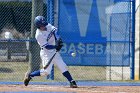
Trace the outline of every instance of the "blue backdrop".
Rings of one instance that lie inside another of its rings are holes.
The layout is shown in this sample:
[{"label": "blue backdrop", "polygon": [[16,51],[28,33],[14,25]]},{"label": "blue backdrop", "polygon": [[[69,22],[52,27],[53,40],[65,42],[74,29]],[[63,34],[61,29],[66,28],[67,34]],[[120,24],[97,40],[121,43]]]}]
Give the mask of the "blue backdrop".
[{"label": "blue backdrop", "polygon": [[[126,65],[124,66],[130,65],[131,60],[131,52],[132,54],[131,47],[130,38],[131,38],[130,34],[132,31],[131,27],[132,23],[131,18],[132,6],[130,2],[132,0],[87,0],[81,0],[59,0],[59,14],[58,18],[59,32],[60,33],[63,40],[65,42],[61,52],[63,58],[65,62],[69,65],[81,65],[85,66],[86,65],[91,66],[89,65],[102,66],[108,66],[110,65],[119,66]],[[71,55],[72,51],[76,53],[76,57],[72,57]]]}]

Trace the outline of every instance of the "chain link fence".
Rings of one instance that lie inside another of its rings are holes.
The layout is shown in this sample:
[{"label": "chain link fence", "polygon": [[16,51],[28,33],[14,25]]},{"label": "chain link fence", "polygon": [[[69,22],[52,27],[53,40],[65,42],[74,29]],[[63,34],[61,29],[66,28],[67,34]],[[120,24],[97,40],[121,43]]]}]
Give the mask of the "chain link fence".
[{"label": "chain link fence", "polygon": [[[115,80],[130,80],[130,62],[133,55],[132,54],[130,41],[132,41],[130,35],[132,32],[132,22],[133,24],[132,15],[132,2],[127,3],[127,0],[124,0],[123,3],[112,1],[114,0],[107,0],[109,3],[101,3],[102,0],[99,0],[100,5],[101,6],[97,7],[103,11],[97,11],[101,13],[100,17],[93,14],[89,14],[94,18],[90,20],[95,26],[90,25],[89,31],[90,29],[96,26],[96,31],[102,25],[101,31],[105,30],[109,32],[103,33],[102,34],[107,36],[106,41],[108,42],[98,42],[98,38],[93,39],[94,35],[90,38],[86,38],[81,40],[75,37],[77,33],[77,27],[79,27],[76,23],[76,17],[70,9],[74,7],[74,2],[68,0],[63,0],[50,2],[54,0],[45,0],[49,2],[43,2],[43,15],[48,18],[48,22],[54,24],[59,27],[60,33],[64,39],[65,44],[61,52],[63,58],[65,62],[69,65],[68,68],[75,80],[113,80],[115,77]],[[35,50],[40,46],[33,46],[37,42],[33,39],[29,39],[31,34],[31,24],[32,6],[32,2],[29,0],[19,1],[0,1],[0,59],[0,81],[22,81],[24,77],[24,73],[28,70],[31,65],[30,60],[30,50],[34,51],[33,58],[38,58],[36,62],[31,63],[40,67],[32,67],[36,69],[43,68],[39,57],[38,56],[39,52]],[[77,55],[74,59],[70,54],[72,52],[70,49],[74,48],[75,45],[80,47],[79,51],[87,47],[86,53],[80,54],[77,53]],[[54,66],[54,80],[59,81],[65,81],[65,79],[56,66]],[[112,8],[116,3],[117,7],[123,8],[121,5],[128,9],[129,13],[113,13],[111,9],[116,7]],[[81,3],[78,2],[79,0],[75,2],[78,7],[77,12],[78,10],[81,15],[77,15],[80,19],[82,14],[88,13],[88,8],[83,8],[79,6],[83,4],[80,0]],[[108,51],[108,53],[104,55],[94,55],[92,52],[92,49],[94,46],[100,50],[93,50],[99,53],[103,51],[99,49],[102,48]],[[37,77],[33,80],[40,81],[46,81],[48,77]],[[68,52],[62,51],[66,49],[64,48],[69,48]],[[98,33],[92,32],[91,34],[99,35]],[[75,41],[73,41],[69,38],[74,37]],[[31,42],[32,46],[29,46],[29,42]],[[92,53],[90,54],[86,55],[87,52]],[[104,14],[105,9],[106,7],[106,14]],[[94,8],[90,11],[94,12]],[[87,34],[91,37],[90,33]],[[89,0],[90,2],[95,0]],[[125,26],[121,25],[125,23]],[[109,23],[107,18],[109,18]],[[97,26],[96,24],[101,24]],[[98,21],[99,23],[95,23]],[[55,21],[58,20],[59,22]],[[121,51],[120,53],[119,48]],[[94,1],[93,4],[94,6]],[[70,25],[65,25],[68,24]]]}]

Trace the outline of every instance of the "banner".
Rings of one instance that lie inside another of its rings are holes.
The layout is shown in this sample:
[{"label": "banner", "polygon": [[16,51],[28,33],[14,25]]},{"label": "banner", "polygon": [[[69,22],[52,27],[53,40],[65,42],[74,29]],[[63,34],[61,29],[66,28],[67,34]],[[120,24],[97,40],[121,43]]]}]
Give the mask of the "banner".
[{"label": "banner", "polygon": [[[108,66],[112,65],[116,66],[129,65],[130,63],[130,35],[132,22],[131,21],[131,4],[130,0],[114,0],[81,0],[59,0],[59,15],[58,26],[59,32],[64,41],[65,42],[61,52],[63,58],[65,62],[69,65],[81,65],[86,66],[84,65]],[[73,52],[77,53],[75,57],[72,57],[71,54]]]}]

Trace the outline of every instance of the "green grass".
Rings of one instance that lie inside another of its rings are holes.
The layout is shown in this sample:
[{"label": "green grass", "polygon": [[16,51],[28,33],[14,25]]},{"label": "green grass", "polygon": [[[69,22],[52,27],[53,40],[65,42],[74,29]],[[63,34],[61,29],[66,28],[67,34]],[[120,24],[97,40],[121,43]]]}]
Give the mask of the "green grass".
[{"label": "green grass", "polygon": [[[0,62],[0,81],[23,81],[24,76],[25,72],[28,70],[28,62]],[[75,80],[105,80],[106,75],[105,72],[106,71],[104,67],[93,67],[77,66],[69,66],[68,68],[70,72]],[[55,80],[58,81],[66,81],[66,80],[57,67],[55,65],[54,73],[55,71],[54,77],[55,75]],[[46,77],[45,76],[43,77],[36,77],[32,80],[37,81],[44,81],[42,82],[46,81]]]},{"label": "green grass", "polygon": [[14,81],[18,81],[23,80],[24,76],[24,73],[27,71],[28,67],[28,63],[20,62],[0,62],[0,81],[12,81],[10,80]]}]

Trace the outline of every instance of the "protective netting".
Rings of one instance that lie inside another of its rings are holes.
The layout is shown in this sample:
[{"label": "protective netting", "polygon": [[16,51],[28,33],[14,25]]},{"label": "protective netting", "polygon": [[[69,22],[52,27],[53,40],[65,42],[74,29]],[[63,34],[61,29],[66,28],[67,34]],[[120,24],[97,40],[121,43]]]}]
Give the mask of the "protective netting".
[{"label": "protective netting", "polygon": [[[57,27],[64,42],[64,45],[61,51],[61,54],[64,60],[69,67],[68,67],[73,76],[77,80],[129,80],[131,73],[130,65],[133,61],[133,46],[134,42],[132,38],[134,34],[133,28],[134,20],[134,12],[133,3],[136,3],[132,0],[73,0],[44,0],[43,7],[43,15],[47,18],[48,22],[53,23]],[[32,66],[32,68],[38,69],[42,67],[40,59],[38,50],[39,46],[37,46],[34,38],[30,39],[31,33],[32,4],[31,0],[24,0],[16,1],[1,1],[0,4],[0,81],[22,81],[24,77],[24,73],[29,69],[29,66]],[[61,74],[59,70],[54,66],[54,80],[60,81],[64,81],[65,79]],[[46,77],[36,77],[37,81],[46,81]],[[72,51],[76,53],[76,57],[72,57],[71,55]],[[34,51],[34,55],[30,56],[30,51]],[[31,42],[32,46],[29,46],[29,42]],[[36,62],[33,61],[35,57]],[[32,61],[34,62],[28,62]]]}]

